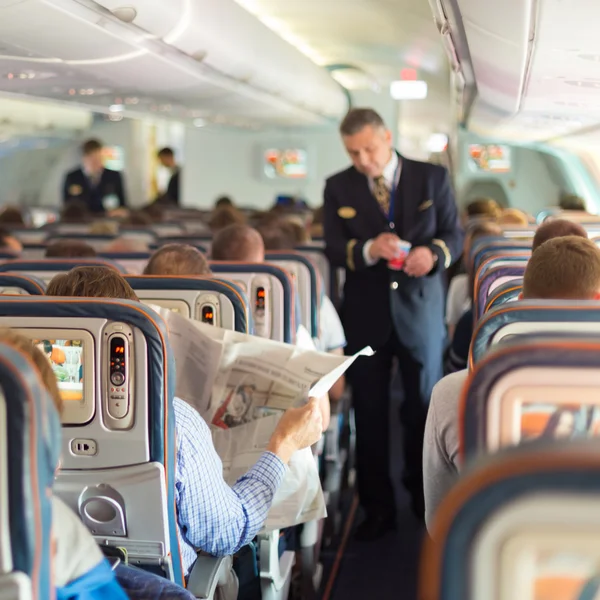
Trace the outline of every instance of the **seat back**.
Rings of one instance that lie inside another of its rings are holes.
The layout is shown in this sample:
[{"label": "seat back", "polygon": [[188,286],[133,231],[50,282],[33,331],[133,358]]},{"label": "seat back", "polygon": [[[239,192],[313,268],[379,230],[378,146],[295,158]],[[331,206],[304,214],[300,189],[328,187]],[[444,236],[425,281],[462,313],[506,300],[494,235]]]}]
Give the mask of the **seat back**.
[{"label": "seat back", "polygon": [[157,314],[140,303],[122,300],[46,297],[5,297],[0,297],[0,326],[9,325],[36,340],[52,362],[64,403],[63,416],[62,467],[55,484],[56,493],[76,512],[101,544],[125,548],[132,563],[161,571],[180,585],[184,583],[178,546],[176,514],[174,500],[175,459],[173,399],[174,387],[174,367],[165,324]]},{"label": "seat back", "polygon": [[34,365],[23,354],[0,342],[0,596],[7,600],[42,600],[53,597],[51,565],[52,559],[51,527],[52,523],[51,491],[60,451],[60,425],[58,416],[51,399],[42,384]]},{"label": "seat back", "polygon": [[597,541],[600,530],[600,514],[597,508],[600,497],[600,444],[596,441],[582,443],[570,443],[547,447],[511,450],[490,457],[467,475],[449,492],[437,513],[423,552],[419,599],[424,600],[476,600],[491,598],[501,600],[555,598],[580,598],[582,593],[594,587],[597,581],[600,552]]},{"label": "seat back", "polygon": [[11,233],[23,244],[42,244],[46,239],[49,233],[47,229],[29,229],[25,228],[23,229],[11,229]]},{"label": "seat back", "polygon": [[314,264],[320,273],[325,286],[325,293],[331,297],[332,283],[332,271],[330,267],[329,261],[326,256],[324,247],[317,245],[304,245],[296,247],[296,251],[308,257]]},{"label": "seat back", "polygon": [[127,276],[126,278],[140,299],[147,304],[162,306],[190,318],[226,329],[243,333],[251,333],[252,329],[251,313],[248,299],[244,291],[238,285],[231,281],[200,277],[162,276],[143,276]]},{"label": "seat back", "polygon": [[522,279],[525,273],[526,263],[516,263],[511,265],[497,266],[491,268],[475,279],[474,294],[475,301],[474,310],[474,315],[475,319],[479,319],[483,313],[492,293],[502,285]]},{"label": "seat back", "polygon": [[35,295],[44,295],[46,288],[44,282],[36,277],[28,275],[16,273],[0,273],[0,294]]},{"label": "seat back", "polygon": [[268,252],[265,256],[265,260],[269,263],[279,266],[292,275],[300,303],[301,322],[314,339],[319,335],[318,309],[320,304],[318,278],[316,269],[310,259],[298,252]]},{"label": "seat back", "polygon": [[491,310],[480,319],[475,328],[470,351],[469,364],[471,368],[481,359],[491,346],[510,336],[526,334],[575,334],[600,335],[600,302],[594,301],[526,300],[508,303]]},{"label": "seat back", "polygon": [[146,267],[151,256],[151,252],[134,252],[130,253],[112,252],[101,252],[98,258],[109,260],[119,265],[123,271],[135,275],[141,275]]},{"label": "seat back", "polygon": [[34,261],[22,260],[14,260],[0,263],[0,273],[12,272],[26,274],[36,277],[41,280],[47,285],[56,274],[68,271],[75,267],[84,266],[103,266],[112,268],[123,274],[123,270],[117,263],[104,259],[92,258],[94,259],[46,259]]},{"label": "seat back", "polygon": [[506,303],[517,301],[522,292],[523,284],[523,278],[516,278],[498,285],[488,296],[484,312],[486,313],[493,309]]},{"label": "seat back", "polygon": [[24,244],[23,249],[20,254],[19,258],[27,260],[37,260],[44,259],[46,255],[47,249],[47,243],[41,243],[39,244]]},{"label": "seat back", "polygon": [[565,332],[564,337],[555,338],[532,335],[521,335],[496,346],[476,365],[463,394],[460,410],[461,433],[461,453],[469,461],[482,453],[495,452],[504,447],[517,445],[534,440],[573,439],[600,435],[600,340],[596,337],[574,337]]},{"label": "seat back", "polygon": [[210,267],[215,277],[230,280],[242,287],[250,299],[255,335],[287,343],[293,343],[296,329],[294,312],[295,302],[295,291],[291,277],[281,268],[274,265],[258,263],[218,262],[210,262]]},{"label": "seat back", "polygon": [[492,258],[508,257],[521,256],[519,257],[530,256],[531,252],[531,242],[519,243],[509,240],[505,240],[497,241],[496,237],[495,240],[489,244],[481,243],[471,250],[472,264],[475,273],[485,261]]},{"label": "seat back", "polygon": [[50,245],[51,244],[62,241],[77,241],[84,242],[93,248],[97,252],[101,252],[111,243],[117,239],[117,235],[93,235],[88,233],[56,234],[52,233],[46,240],[46,244]]}]

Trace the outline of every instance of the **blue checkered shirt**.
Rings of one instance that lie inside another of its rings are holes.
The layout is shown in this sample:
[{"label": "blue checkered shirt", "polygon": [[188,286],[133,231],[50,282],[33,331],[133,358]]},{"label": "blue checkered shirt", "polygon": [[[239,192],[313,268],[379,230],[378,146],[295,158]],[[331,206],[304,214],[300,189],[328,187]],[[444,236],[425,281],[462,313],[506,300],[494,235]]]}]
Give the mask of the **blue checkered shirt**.
[{"label": "blue checkered shirt", "polygon": [[175,398],[174,402],[177,450],[175,499],[178,513],[178,531],[184,570],[187,575],[196,559],[197,549],[215,556],[231,555],[252,540],[263,525],[276,491],[283,481],[286,469],[284,463],[274,454],[266,451],[253,467],[231,488],[224,480],[222,463],[215,450],[209,427],[196,410],[179,398]]}]

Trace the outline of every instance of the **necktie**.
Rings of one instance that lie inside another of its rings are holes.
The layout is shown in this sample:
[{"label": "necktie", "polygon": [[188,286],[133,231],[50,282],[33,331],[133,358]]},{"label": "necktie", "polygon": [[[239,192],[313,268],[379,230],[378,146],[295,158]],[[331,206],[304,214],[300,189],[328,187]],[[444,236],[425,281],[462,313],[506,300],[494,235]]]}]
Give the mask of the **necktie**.
[{"label": "necktie", "polygon": [[374,184],[373,193],[375,197],[378,202],[381,209],[387,217],[389,213],[390,203],[390,191],[387,186],[384,176],[379,176],[374,178]]}]

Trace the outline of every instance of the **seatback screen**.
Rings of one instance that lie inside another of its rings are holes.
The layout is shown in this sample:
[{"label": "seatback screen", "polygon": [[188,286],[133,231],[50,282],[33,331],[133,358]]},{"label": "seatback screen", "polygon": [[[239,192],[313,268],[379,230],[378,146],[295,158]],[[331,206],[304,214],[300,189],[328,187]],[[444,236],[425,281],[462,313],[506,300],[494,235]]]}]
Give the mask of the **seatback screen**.
[{"label": "seatback screen", "polygon": [[83,372],[84,366],[84,345],[81,339],[62,340],[52,339],[39,339],[33,341],[48,360],[54,372],[62,399],[66,402],[82,402],[84,398],[84,376]]}]

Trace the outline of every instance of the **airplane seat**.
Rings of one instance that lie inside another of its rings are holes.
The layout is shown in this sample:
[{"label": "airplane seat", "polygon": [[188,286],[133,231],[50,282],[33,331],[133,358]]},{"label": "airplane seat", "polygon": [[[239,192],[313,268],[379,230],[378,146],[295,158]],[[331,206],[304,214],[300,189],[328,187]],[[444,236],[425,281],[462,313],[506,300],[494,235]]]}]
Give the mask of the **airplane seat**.
[{"label": "airplane seat", "polygon": [[32,275],[39,278],[46,284],[58,273],[69,271],[73,268],[81,266],[103,266],[112,268],[123,274],[124,270],[116,263],[105,259],[93,258],[88,259],[82,258],[75,259],[66,259],[14,260],[0,264],[0,273],[14,272],[21,274]]},{"label": "airplane seat", "polygon": [[[516,258],[528,258],[531,254],[531,249],[532,241],[519,243],[509,240],[503,240],[502,242],[496,241],[485,244],[481,243],[471,250],[472,263],[475,272],[488,260],[496,258],[504,258],[510,260]],[[478,238],[474,243],[481,242]],[[482,238],[484,240],[490,238]]]},{"label": "airplane seat", "polygon": [[34,244],[43,244],[48,236],[48,231],[44,229],[40,229],[32,228],[34,229],[24,228],[11,228],[11,234],[15,236],[23,245]]},{"label": "airplane seat", "polygon": [[[494,452],[506,446],[514,446],[538,440],[554,440],[561,436],[571,439],[594,436],[600,432],[600,401],[597,394],[600,389],[600,344],[596,335],[591,336],[564,331],[561,335],[544,336],[538,333],[515,336],[495,346],[476,365],[465,387],[459,411],[461,428],[461,453],[468,463],[482,454]],[[561,430],[561,418],[566,412],[568,417]]]},{"label": "airplane seat", "polygon": [[317,272],[310,260],[298,252],[275,251],[268,251],[265,256],[265,262],[279,266],[293,275],[295,285],[300,304],[300,309],[301,321],[313,338],[318,338],[318,309],[320,305],[320,300],[318,293]]},{"label": "airplane seat", "polygon": [[329,262],[325,254],[324,247],[312,245],[303,245],[295,247],[295,251],[300,253],[310,259],[317,270],[325,287],[324,292],[331,297],[332,271],[330,267]]},{"label": "airplane seat", "polygon": [[247,334],[252,332],[252,318],[249,302],[244,290],[233,282],[205,277],[159,276],[139,275],[141,276],[127,276],[126,279],[142,301],[147,304],[153,304],[174,310],[183,316],[233,331]]},{"label": "airplane seat", "polygon": [[600,530],[600,516],[597,507],[600,496],[600,444],[595,440],[582,442],[559,442],[554,446],[547,446],[511,449],[487,457],[465,474],[443,501],[436,515],[422,554],[419,596],[422,600],[476,600],[492,598],[507,600],[518,598],[581,598],[582,593],[594,587],[598,576],[598,550],[597,541]]},{"label": "airplane seat", "polygon": [[488,296],[485,308],[484,314],[497,307],[507,303],[516,301],[522,292],[523,282],[523,278],[515,278],[498,285]]},{"label": "airplane seat", "polygon": [[[111,548],[130,563],[185,586],[180,550],[175,502],[175,431],[173,401],[175,382],[174,365],[165,322],[150,309],[133,301],[85,298],[19,297],[0,297],[0,325],[9,325],[36,340],[47,340],[55,347],[80,348],[78,376],[64,379],[54,366],[60,391],[65,401],[63,412],[62,467],[54,486],[55,491],[81,518],[101,547]],[[231,570],[231,558],[199,557],[189,576],[188,588],[197,598],[213,598],[217,587],[224,583]]]},{"label": "airplane seat", "polygon": [[469,366],[471,370],[482,358],[490,347],[509,336],[528,334],[559,335],[597,335],[600,331],[600,301],[530,300],[520,300],[497,307],[486,314],[476,323],[469,355]]},{"label": "airplane seat", "polygon": [[29,275],[7,272],[9,273],[0,273],[0,294],[35,295],[45,295],[46,286],[43,281],[36,277]]},{"label": "airplane seat", "polygon": [[79,241],[84,242],[93,248],[97,252],[102,252],[104,248],[119,237],[117,233],[113,234],[105,234],[101,235],[86,233],[81,233],[59,234],[52,233],[46,240],[47,245],[62,241]]},{"label": "airplane seat", "polygon": [[52,571],[52,515],[51,492],[60,452],[60,422],[52,400],[41,383],[36,368],[24,355],[7,345],[0,343],[0,533],[0,596],[5,600],[45,599],[54,597]]},{"label": "airplane seat", "polygon": [[134,275],[141,275],[143,272],[151,256],[151,252],[132,252],[128,253],[122,252],[99,252],[98,258],[110,260],[120,265],[124,272]]},{"label": "airplane seat", "polygon": [[475,320],[479,319],[485,311],[485,307],[489,298],[491,293],[499,286],[505,283],[514,281],[516,279],[523,278],[525,271],[527,265],[518,265],[493,267],[483,275],[475,278],[474,296],[475,300],[474,309],[474,316]]},{"label": "airplane seat", "polygon": [[118,237],[133,239],[137,241],[145,243],[149,246],[152,244],[157,242],[159,238],[157,234],[150,227],[140,227],[126,226],[119,228],[119,233]]},{"label": "airplane seat", "polygon": [[255,335],[266,338],[287,343],[293,343],[296,335],[295,312],[295,289],[291,278],[286,271],[277,266],[263,263],[247,263],[211,261],[209,266],[216,278],[230,280],[242,287],[250,299]]},{"label": "airplane seat", "polygon": [[29,260],[40,260],[45,258],[47,249],[47,245],[45,242],[40,244],[23,244],[23,248],[18,258]]},{"label": "airplane seat", "polygon": [[501,251],[502,252],[490,254],[484,257],[480,265],[474,265],[472,271],[475,275],[475,280],[482,278],[489,270],[498,267],[503,266],[526,265],[531,256],[531,252],[525,252],[517,251],[513,252]]}]

